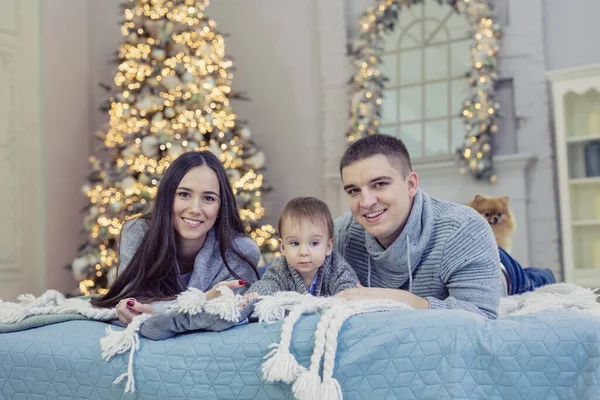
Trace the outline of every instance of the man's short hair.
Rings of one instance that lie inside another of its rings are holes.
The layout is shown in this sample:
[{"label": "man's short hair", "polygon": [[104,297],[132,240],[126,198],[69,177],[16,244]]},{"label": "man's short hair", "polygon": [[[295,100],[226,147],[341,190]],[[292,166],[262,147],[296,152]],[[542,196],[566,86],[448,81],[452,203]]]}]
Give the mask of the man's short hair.
[{"label": "man's short hair", "polygon": [[412,171],[410,156],[406,147],[402,140],[393,137],[389,135],[377,133],[369,135],[354,142],[347,148],[342,157],[340,163],[340,175],[344,168],[355,163],[377,155],[382,155],[386,157],[389,163],[399,169],[401,173],[405,176]]},{"label": "man's short hair", "polygon": [[329,239],[333,238],[333,219],[329,209],[325,202],[313,197],[296,197],[288,202],[281,213],[278,222],[278,230],[281,237],[283,238],[282,227],[286,220],[292,220],[296,222],[307,220],[314,224],[321,224],[327,228]]}]

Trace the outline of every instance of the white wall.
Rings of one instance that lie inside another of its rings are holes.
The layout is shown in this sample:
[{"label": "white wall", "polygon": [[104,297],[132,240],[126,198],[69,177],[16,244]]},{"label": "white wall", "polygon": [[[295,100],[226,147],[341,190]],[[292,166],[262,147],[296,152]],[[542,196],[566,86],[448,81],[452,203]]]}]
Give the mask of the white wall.
[{"label": "white wall", "polygon": [[43,73],[43,107],[46,173],[46,239],[47,287],[63,291],[73,291],[77,286],[70,272],[63,267],[69,264],[76,255],[77,248],[85,238],[81,233],[83,214],[78,211],[87,203],[80,189],[84,182],[88,165],[90,134],[90,114],[89,110],[90,98],[90,53],[88,23],[88,2],[69,0],[53,0],[42,3],[43,49],[42,53]]},{"label": "white wall", "polygon": [[230,34],[225,43],[227,53],[234,57],[235,66],[233,88],[247,93],[251,101],[233,103],[241,119],[247,120],[258,144],[266,153],[267,167],[266,178],[273,188],[273,192],[267,196],[266,207],[271,213],[270,221],[275,221],[280,210],[289,199],[296,196],[323,196],[324,190],[321,127],[322,99],[319,76],[319,45],[316,26],[316,0],[218,0],[212,2],[206,13],[217,22],[219,32]]},{"label": "white wall", "polygon": [[[102,112],[99,108],[102,103],[107,100],[111,93],[107,92],[99,86],[100,82],[111,86],[118,66],[114,61],[119,44],[123,38],[120,32],[120,28],[123,15],[119,6],[123,0],[108,0],[96,1],[92,0],[87,2],[89,9],[88,39],[89,55],[89,86],[91,90],[91,95],[88,110],[90,117],[90,132],[95,132],[109,119],[107,112]],[[95,148],[102,144],[100,140],[91,140],[90,145]]]},{"label": "white wall", "polygon": [[600,2],[596,0],[543,0],[544,20],[544,38],[546,53],[546,65],[548,70],[567,68],[600,63],[600,43],[598,39],[600,35],[600,24],[598,24],[598,15],[600,15]]}]

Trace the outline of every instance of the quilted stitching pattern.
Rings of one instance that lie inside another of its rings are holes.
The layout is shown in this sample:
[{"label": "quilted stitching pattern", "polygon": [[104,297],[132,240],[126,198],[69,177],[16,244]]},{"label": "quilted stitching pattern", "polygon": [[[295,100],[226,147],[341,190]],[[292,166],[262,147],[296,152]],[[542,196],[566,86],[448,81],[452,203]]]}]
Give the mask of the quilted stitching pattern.
[{"label": "quilted stitching pattern", "polygon": [[[342,386],[346,399],[600,399],[600,320],[583,313],[552,313],[487,321],[466,311],[408,311],[360,315],[350,319],[342,328],[334,375]],[[127,355],[118,356],[109,362],[101,361],[99,340],[104,334],[105,324],[91,321],[71,321],[21,332],[0,334],[0,398],[9,399],[199,399],[292,399],[289,385],[266,383],[259,379],[260,364],[269,344],[279,341],[279,325],[243,325],[221,333],[196,333],[156,342],[143,339],[135,360],[136,394],[124,394],[122,385],[113,385],[112,381],[126,369]],[[296,327],[291,349],[301,364],[307,366],[313,349],[313,336],[318,316],[303,317]]]}]

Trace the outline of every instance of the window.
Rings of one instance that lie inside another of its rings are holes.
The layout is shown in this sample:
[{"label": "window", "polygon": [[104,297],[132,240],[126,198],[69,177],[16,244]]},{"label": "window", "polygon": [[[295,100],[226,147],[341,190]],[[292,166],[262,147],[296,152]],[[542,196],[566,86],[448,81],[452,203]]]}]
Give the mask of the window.
[{"label": "window", "polygon": [[394,31],[386,37],[380,72],[389,78],[384,90],[380,131],[398,137],[404,141],[413,158],[434,157],[455,154],[456,149],[463,146],[465,131],[460,115],[464,101],[470,96],[470,90],[466,75],[471,69],[471,60],[472,28],[464,15],[459,14],[449,6],[431,0],[402,9]]}]

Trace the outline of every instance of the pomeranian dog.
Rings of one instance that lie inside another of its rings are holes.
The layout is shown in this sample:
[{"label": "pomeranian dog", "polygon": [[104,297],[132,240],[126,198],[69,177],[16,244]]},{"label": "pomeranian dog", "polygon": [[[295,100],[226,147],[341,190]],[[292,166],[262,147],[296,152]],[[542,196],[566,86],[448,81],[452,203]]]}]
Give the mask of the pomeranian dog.
[{"label": "pomeranian dog", "polygon": [[480,194],[476,194],[473,200],[469,201],[467,205],[473,208],[481,214],[486,219],[493,229],[498,246],[510,253],[513,233],[516,231],[517,226],[509,206],[509,199],[507,196],[501,197],[488,197]]}]

